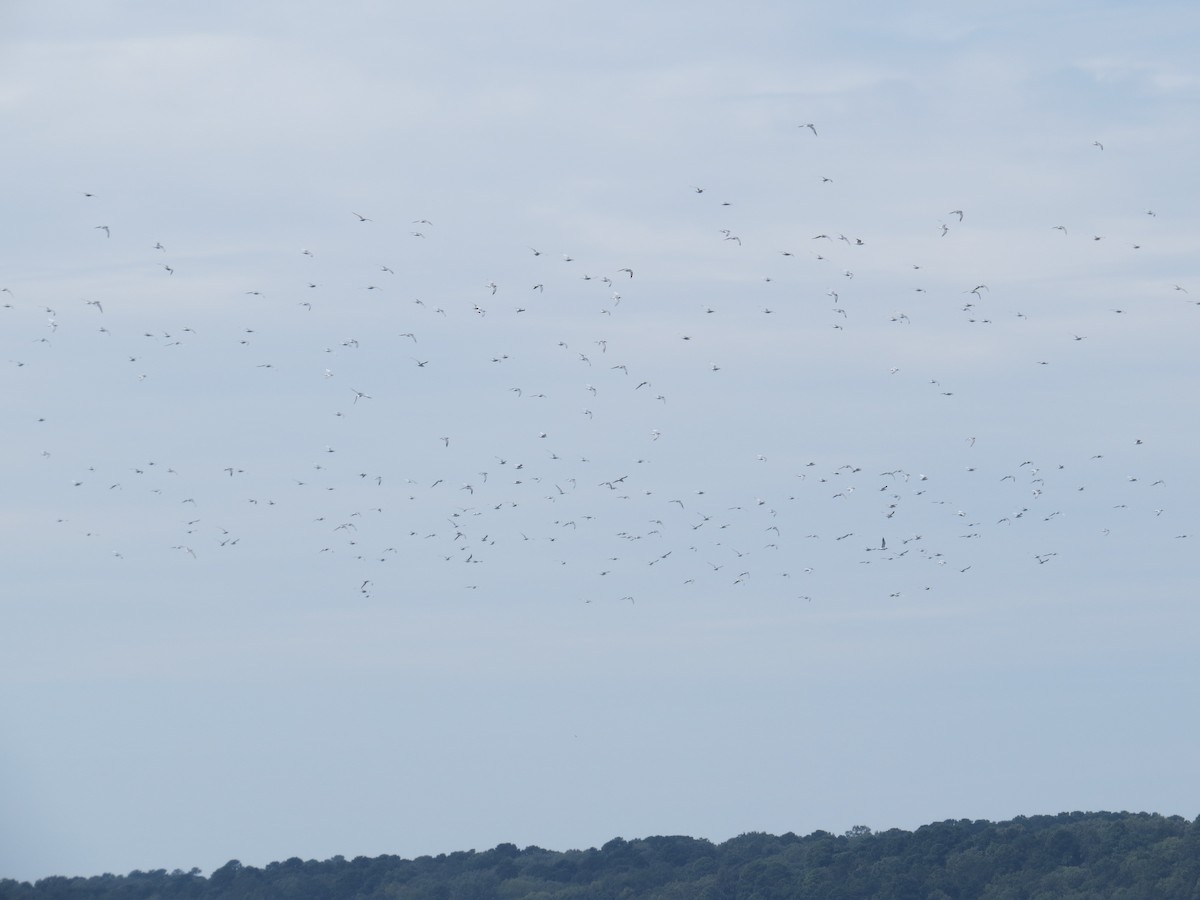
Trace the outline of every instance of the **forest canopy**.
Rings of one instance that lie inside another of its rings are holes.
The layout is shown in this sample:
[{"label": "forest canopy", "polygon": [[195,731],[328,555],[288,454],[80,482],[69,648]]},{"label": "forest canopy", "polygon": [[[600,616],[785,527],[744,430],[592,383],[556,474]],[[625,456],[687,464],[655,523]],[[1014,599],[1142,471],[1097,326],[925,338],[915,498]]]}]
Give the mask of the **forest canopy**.
[{"label": "forest canopy", "polygon": [[0,880],[0,900],[284,900],[343,900],[617,900],[624,897],[669,900],[783,900],[787,898],[911,898],[942,900],[962,898],[1200,898],[1200,821],[1145,813],[1073,812],[996,822],[963,820],[938,822],[910,831],[893,829],[877,833],[862,825],[838,836],[821,830],[805,836],[746,833],[721,843],[679,835],[610,840],[598,849],[556,851],[504,843],[485,851],[468,850],[411,859],[389,856],[304,860],[293,858],[256,868],[232,859],[205,877],[200,869],[135,871],[125,875],[44,878],[34,883]]}]

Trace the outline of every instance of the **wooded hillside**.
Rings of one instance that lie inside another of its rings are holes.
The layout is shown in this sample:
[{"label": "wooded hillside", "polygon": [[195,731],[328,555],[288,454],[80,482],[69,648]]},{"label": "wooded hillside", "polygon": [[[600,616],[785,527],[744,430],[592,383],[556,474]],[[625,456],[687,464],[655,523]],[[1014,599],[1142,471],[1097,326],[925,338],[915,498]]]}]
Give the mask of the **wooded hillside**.
[{"label": "wooded hillside", "polygon": [[661,900],[783,900],[789,898],[885,898],[931,900],[954,898],[1200,898],[1200,821],[1142,813],[1076,812],[998,822],[959,820],[931,824],[910,832],[897,829],[876,833],[861,825],[840,836],[818,831],[806,836],[747,833],[719,844],[683,836],[657,836],[631,840],[615,838],[598,849],[556,851],[503,844],[486,851],[471,850],[411,859],[389,856],[304,861],[294,858],[257,868],[232,860],[204,877],[199,869],[43,879],[33,884],[0,880],[0,900],[297,900],[386,900],[615,900],[628,897]]}]

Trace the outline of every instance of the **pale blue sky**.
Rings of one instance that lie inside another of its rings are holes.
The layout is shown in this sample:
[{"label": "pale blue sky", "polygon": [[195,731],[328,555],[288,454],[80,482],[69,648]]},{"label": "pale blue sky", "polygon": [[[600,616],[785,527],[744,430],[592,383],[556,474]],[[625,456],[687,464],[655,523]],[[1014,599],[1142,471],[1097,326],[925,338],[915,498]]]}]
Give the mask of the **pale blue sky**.
[{"label": "pale blue sky", "polygon": [[616,4],[211,4],[204,7],[109,1],[8,4],[0,13],[0,110],[9,136],[0,307],[5,573],[0,610],[0,875],[20,878],[392,853],[408,856],[513,843],[567,849],[660,832],[723,839],[747,830],[811,832],[1086,809],[1129,809],[1195,816],[1197,519],[1198,143],[1197,12],[1188,3]]}]

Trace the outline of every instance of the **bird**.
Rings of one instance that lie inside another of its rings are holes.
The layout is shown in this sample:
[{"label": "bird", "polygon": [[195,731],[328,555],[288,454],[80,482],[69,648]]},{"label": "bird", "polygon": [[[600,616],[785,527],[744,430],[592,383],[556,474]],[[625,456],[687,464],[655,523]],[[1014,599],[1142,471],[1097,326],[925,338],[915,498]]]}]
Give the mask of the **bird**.
[{"label": "bird", "polygon": [[103,230],[108,238],[112,237],[111,236],[110,229],[108,225],[99,225],[94,227],[97,230]]},{"label": "bird", "polygon": [[807,128],[811,130],[814,136],[818,136],[818,134],[814,124],[812,123],[805,123],[797,127],[802,128]]},{"label": "bird", "polygon": [[373,220],[360,214],[356,212],[351,213],[357,218],[359,222],[369,222]]}]

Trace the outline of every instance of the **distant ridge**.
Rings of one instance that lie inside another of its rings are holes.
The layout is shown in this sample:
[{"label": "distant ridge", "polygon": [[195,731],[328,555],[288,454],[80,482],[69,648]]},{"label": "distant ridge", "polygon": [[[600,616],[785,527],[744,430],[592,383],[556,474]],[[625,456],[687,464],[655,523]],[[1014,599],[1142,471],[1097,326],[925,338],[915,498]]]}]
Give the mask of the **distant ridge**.
[{"label": "distant ridge", "polygon": [[411,859],[389,856],[304,861],[294,858],[257,868],[232,860],[205,877],[199,871],[135,871],[123,876],[51,877],[32,883],[0,879],[0,900],[67,898],[74,900],[175,900],[307,898],[326,900],[599,900],[784,900],[788,898],[894,898],[898,900],[956,900],[960,898],[1200,898],[1200,819],[1127,812],[1074,812],[1018,818],[1003,822],[961,820],[938,822],[910,831],[895,829],[876,833],[861,825],[839,836],[819,830],[807,836],[746,833],[719,844],[686,836],[655,836],[630,840],[615,838],[598,849],[554,851],[505,843],[486,851],[469,850]]}]

